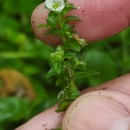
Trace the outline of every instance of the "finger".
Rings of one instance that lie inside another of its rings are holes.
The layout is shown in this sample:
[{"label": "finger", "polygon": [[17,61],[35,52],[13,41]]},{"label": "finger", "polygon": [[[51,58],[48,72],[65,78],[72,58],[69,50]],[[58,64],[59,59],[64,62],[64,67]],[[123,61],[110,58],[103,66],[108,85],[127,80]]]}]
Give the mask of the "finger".
[{"label": "finger", "polygon": [[[48,129],[53,129],[59,127],[62,121],[62,120],[64,113],[55,113],[56,107],[58,106],[55,106],[50,109],[38,115],[22,126],[15,130],[31,130],[29,129],[33,130],[35,129],[42,130],[46,127]],[[128,91],[129,93],[130,91],[130,83],[129,78],[130,80],[130,74],[126,74],[128,75],[123,76],[104,84],[100,86],[95,89],[87,91],[88,92],[100,89],[104,89],[105,87],[105,89],[110,87],[111,88],[118,88],[118,86],[123,93],[124,93]],[[97,94],[99,94],[98,91]],[[67,113],[66,115],[68,115]],[[63,124],[65,124],[64,122]],[[126,105],[126,102],[125,103]],[[45,125],[46,124],[48,125]]]},{"label": "finger", "polygon": [[46,23],[46,19],[48,15],[48,10],[44,8],[44,4],[43,3],[39,5],[38,5],[33,12],[31,18],[31,23],[33,31],[36,37],[42,41],[44,41],[46,43],[53,45],[60,44],[60,42],[61,42],[59,37],[54,36],[45,34],[45,33],[47,29],[45,28],[38,28],[37,29],[38,25]]},{"label": "finger", "polygon": [[[74,15],[75,15],[79,16],[82,22],[76,22],[75,24],[75,28],[79,35],[89,41],[95,41],[103,39],[113,35],[121,31],[130,25],[130,10],[129,5],[130,7],[130,1],[128,0],[106,0],[108,1],[100,0],[87,0],[77,1],[75,0],[76,1],[74,3],[78,10],[73,11]],[[72,2],[74,1],[74,0],[69,0]]]},{"label": "finger", "polygon": [[[100,0],[84,0],[80,1],[74,0],[69,0],[69,1],[74,3],[74,4],[77,8],[77,10],[72,11],[71,14],[79,16],[81,20],[81,22],[75,22],[74,24],[74,28],[80,36],[90,42],[100,40],[106,38],[115,34],[118,32],[119,32],[128,27],[130,23],[130,10],[129,5],[130,7],[130,1],[128,0],[117,0],[119,1],[113,0],[106,0],[108,1]],[[59,44],[60,42],[59,38],[58,37],[48,36],[44,34],[46,29],[43,28],[39,29],[36,27],[39,25],[46,22],[46,20],[48,12],[44,7],[44,5],[43,3],[36,7],[36,8],[32,14],[31,20],[32,22],[32,27],[35,34],[37,38],[50,44]]]},{"label": "finger", "polygon": [[58,128],[60,126],[62,119],[64,113],[56,113],[55,111],[57,107],[57,105],[55,105],[55,106],[49,109],[44,112],[43,112],[36,116],[26,123],[15,130],[49,130]]},{"label": "finger", "polygon": [[[130,126],[130,101],[129,103],[130,96],[129,91],[130,93],[130,84],[129,77],[130,79],[130,73],[126,75],[104,84],[94,89],[99,91],[88,90],[89,93],[84,94],[74,101],[66,112],[63,121],[63,130],[71,129],[72,130],[96,130],[129,130]],[[74,123],[77,122],[79,123]]]},{"label": "finger", "polygon": [[[74,101],[67,111],[64,117],[63,122],[63,130],[129,130],[130,116],[129,109],[123,104],[122,103],[123,100],[127,100],[126,103],[130,97],[130,96],[123,94],[122,94],[119,92],[114,92],[106,90],[102,91],[101,91],[85,94],[80,97]],[[129,105],[130,107],[130,103],[129,101]]]},{"label": "finger", "polygon": [[130,86],[130,79],[129,81],[130,77],[130,74],[127,74],[118,78],[107,82],[99,86],[95,87],[91,87],[82,91],[82,93],[87,93],[93,91],[100,90],[104,89],[102,90],[107,90],[118,91],[126,94],[130,94],[130,89],[129,84]]}]

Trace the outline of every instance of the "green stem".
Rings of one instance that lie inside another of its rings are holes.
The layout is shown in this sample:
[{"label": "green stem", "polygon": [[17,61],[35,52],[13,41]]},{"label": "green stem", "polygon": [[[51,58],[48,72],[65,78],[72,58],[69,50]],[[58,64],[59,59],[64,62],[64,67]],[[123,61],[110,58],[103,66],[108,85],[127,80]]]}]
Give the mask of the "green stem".
[{"label": "green stem", "polygon": [[67,68],[66,68],[68,76],[68,79],[70,91],[72,94],[74,91],[78,91],[78,89],[76,85],[75,86],[75,82],[74,79],[75,81],[74,76],[74,71],[71,66],[70,63],[69,59],[68,61],[67,59]]},{"label": "green stem", "polygon": [[[64,25],[63,22],[64,16],[61,14],[59,14],[59,32],[61,30],[65,30],[63,29]],[[59,34],[59,35],[61,38],[64,44],[66,43],[66,36],[63,36],[63,34]]]},{"label": "green stem", "polygon": [[61,13],[60,15],[59,13],[59,18],[60,30],[63,28],[62,17]]},{"label": "green stem", "polygon": [[[72,94],[75,93],[79,96],[79,92],[77,86],[75,84],[74,74],[74,70],[70,62],[71,62],[70,59],[64,59],[64,62],[63,60],[67,74],[67,78],[70,94],[74,95]],[[60,38],[61,37],[63,41],[63,46],[65,54],[67,50],[68,51],[69,51],[68,48],[65,47],[64,44],[65,46],[68,40],[67,36],[65,35],[67,34],[60,34]],[[64,22],[63,24],[64,20],[64,15],[60,14],[59,19],[59,24],[60,28],[59,26],[60,30],[64,30]]]}]

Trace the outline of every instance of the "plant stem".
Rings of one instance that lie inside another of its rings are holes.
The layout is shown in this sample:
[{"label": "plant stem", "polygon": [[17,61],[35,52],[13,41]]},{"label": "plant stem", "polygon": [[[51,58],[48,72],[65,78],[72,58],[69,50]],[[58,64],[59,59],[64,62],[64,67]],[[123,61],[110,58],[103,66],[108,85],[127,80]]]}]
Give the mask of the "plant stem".
[{"label": "plant stem", "polygon": [[[68,100],[73,100],[79,96],[80,94],[76,85],[75,84],[75,80],[74,75],[75,71],[72,65],[71,64],[71,60],[73,59],[65,58],[63,62],[62,63],[64,64],[64,68],[66,71],[67,77],[67,81],[69,89],[69,96]],[[62,33],[60,34],[59,34],[63,42],[63,46],[62,44],[64,51],[64,53],[71,51],[66,45],[68,43],[69,39],[66,34]],[[59,19],[59,33],[60,31],[60,30],[64,30],[64,15],[60,14]]]},{"label": "plant stem", "polygon": [[70,63],[70,60],[67,60],[67,65],[66,69],[68,76],[68,80],[67,78],[69,87],[70,90],[70,93],[77,92],[78,92],[78,89],[76,85],[75,86],[74,72],[74,71]]}]

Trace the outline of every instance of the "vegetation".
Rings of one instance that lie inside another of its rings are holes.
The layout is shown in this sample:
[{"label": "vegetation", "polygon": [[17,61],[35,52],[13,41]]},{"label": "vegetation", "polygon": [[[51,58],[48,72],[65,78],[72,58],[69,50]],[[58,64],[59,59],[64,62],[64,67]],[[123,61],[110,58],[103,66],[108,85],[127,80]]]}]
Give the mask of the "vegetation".
[{"label": "vegetation", "polygon": [[[0,64],[0,130],[12,130],[23,123],[29,119],[33,116],[49,107],[57,102],[56,95],[60,91],[62,86],[60,87],[54,87],[55,78],[47,79],[45,77],[51,65],[48,61],[50,53],[52,53],[52,49],[40,41],[35,38],[32,32],[30,21],[30,17],[34,7],[44,1],[40,0],[35,1],[33,0],[20,0],[16,2],[16,0],[5,0],[0,2]],[[84,58],[88,61],[87,66],[92,68],[100,72],[101,74],[97,76],[91,76],[82,79],[78,78],[76,81],[80,89],[80,90],[90,86],[95,86],[129,72],[130,70],[130,50],[129,52],[130,44],[130,29],[128,29],[108,39],[92,44],[87,47],[87,53],[84,54]]]}]

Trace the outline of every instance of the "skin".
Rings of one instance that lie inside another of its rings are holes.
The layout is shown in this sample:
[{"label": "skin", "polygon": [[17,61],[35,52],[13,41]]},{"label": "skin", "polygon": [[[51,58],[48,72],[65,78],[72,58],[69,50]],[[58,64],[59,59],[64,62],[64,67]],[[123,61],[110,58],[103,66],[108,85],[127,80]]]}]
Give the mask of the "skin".
[{"label": "skin", "polygon": [[[23,125],[16,129],[17,130],[48,130],[55,129],[62,124],[62,130],[130,130],[130,79],[130,73],[123,76],[103,84],[94,88],[87,89],[82,91],[82,95],[73,102],[70,106],[65,113],[56,113],[55,110],[57,106],[56,105],[49,109],[41,113]],[[100,0],[84,0],[80,1],[76,0],[70,0],[70,2],[73,2],[78,9],[70,13],[80,16],[81,22],[73,23],[75,29],[80,36],[86,39],[90,42],[97,41],[111,36],[127,28],[130,24],[130,0],[106,0],[108,1]],[[39,4],[34,11],[31,18],[33,31],[37,38],[47,43],[55,45],[56,43],[60,44],[61,43],[58,37],[48,36],[44,34],[45,29],[37,29],[37,26],[42,23],[45,23],[48,12],[44,8],[44,4]]]},{"label": "skin", "polygon": [[[130,24],[130,13],[129,15],[130,10],[129,5],[130,7],[130,1],[128,0],[106,0],[108,1],[100,0],[81,0],[83,1],[75,0],[70,0],[71,4],[73,2],[77,10],[73,10],[70,14],[80,17],[81,22],[79,22],[73,23],[74,27],[74,28],[79,35],[81,37],[87,39],[88,42],[91,42],[98,41],[105,38],[109,37],[123,30],[129,26]],[[44,5],[43,3],[38,6],[37,6],[32,14],[31,21],[33,30],[36,37],[41,40],[51,45],[60,44],[61,42],[58,37],[54,36],[45,35],[45,30],[47,29],[43,28],[37,29],[37,26],[41,24],[46,23],[46,19],[48,15],[48,9],[47,11],[44,7]]]}]

